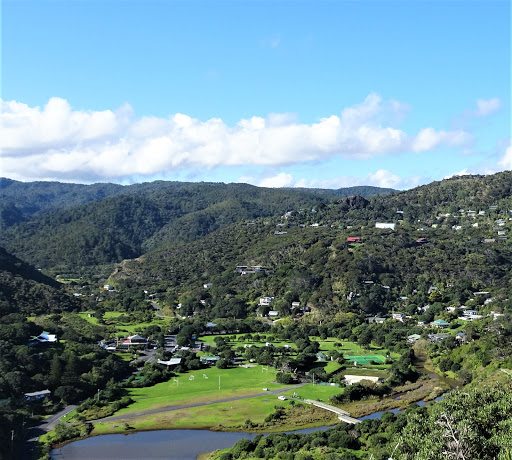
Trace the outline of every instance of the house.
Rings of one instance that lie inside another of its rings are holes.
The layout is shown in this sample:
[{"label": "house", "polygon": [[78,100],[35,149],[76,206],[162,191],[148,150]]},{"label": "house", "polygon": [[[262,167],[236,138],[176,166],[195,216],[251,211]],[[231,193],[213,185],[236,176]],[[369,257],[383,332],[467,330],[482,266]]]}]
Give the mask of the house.
[{"label": "house", "polygon": [[320,361],[326,361],[328,360],[328,356],[324,353],[322,352],[318,352],[316,355],[317,360]]},{"label": "house", "polygon": [[407,342],[412,344],[413,343],[414,343],[422,337],[418,334],[413,334],[407,337]]},{"label": "house", "polygon": [[122,346],[141,345],[145,345],[148,343],[148,339],[141,336],[137,334],[130,336],[122,342]]},{"label": "house", "polygon": [[440,333],[438,334],[429,334],[428,336],[428,340],[433,343],[438,343],[445,339],[445,338],[449,337],[449,334],[444,333]]},{"label": "house", "polygon": [[260,298],[259,303],[260,306],[268,306],[274,301],[274,297],[266,296]]},{"label": "house", "polygon": [[430,326],[433,327],[444,328],[449,326],[451,324],[441,319],[438,319],[430,323]]},{"label": "house", "polygon": [[372,316],[365,319],[367,320],[369,324],[381,324],[385,322],[386,318],[382,317]]},{"label": "house", "polygon": [[204,290],[205,289],[208,289],[212,287],[212,284],[211,283],[207,283],[203,285]]},{"label": "house", "polygon": [[172,358],[168,360],[167,361],[158,359],[157,363],[169,367],[173,367],[179,365],[181,362],[181,358]]},{"label": "house", "polygon": [[375,228],[384,229],[389,229],[394,230],[396,225],[395,223],[376,223],[375,226]]},{"label": "house", "polygon": [[414,242],[418,245],[421,245],[429,242],[428,241],[426,238],[419,238]]},{"label": "house", "polygon": [[352,243],[356,244],[357,243],[362,243],[362,239],[359,237],[347,237],[346,242],[348,243]]},{"label": "house", "polygon": [[214,366],[220,359],[220,357],[218,356],[204,356],[200,357],[200,362],[209,366]]},{"label": "house", "polygon": [[490,238],[488,239],[484,239],[483,242],[487,244],[492,243],[496,242],[495,241],[495,239],[494,238]]},{"label": "house", "polygon": [[48,332],[44,331],[38,336],[33,338],[29,340],[29,346],[40,344],[53,343],[57,342],[57,339],[55,334],[49,334]]},{"label": "house", "polygon": [[274,310],[272,310],[268,312],[268,316],[271,317],[275,317],[279,316],[279,312]]},{"label": "house", "polygon": [[114,287],[112,285],[108,284],[107,284],[103,286],[103,289],[109,291],[115,290],[114,289]]},{"label": "house", "polygon": [[25,393],[24,396],[26,401],[37,401],[51,396],[51,391],[47,389],[46,390],[38,391],[37,392]]},{"label": "house", "polygon": [[467,334],[463,332],[460,332],[456,334],[455,339],[460,342],[465,342],[466,340]]},{"label": "house", "polygon": [[218,325],[216,324],[218,323],[210,322],[212,321],[208,322],[207,321],[206,328],[212,328]]},{"label": "house", "polygon": [[294,309],[295,308],[299,308],[300,306],[300,302],[298,301],[293,302],[291,303],[291,307]]},{"label": "house", "polygon": [[466,214],[468,216],[472,216],[472,217],[476,216],[476,211],[470,210],[468,210]]},{"label": "house", "polygon": [[405,317],[405,314],[403,313],[392,313],[392,319],[395,320],[403,322]]}]

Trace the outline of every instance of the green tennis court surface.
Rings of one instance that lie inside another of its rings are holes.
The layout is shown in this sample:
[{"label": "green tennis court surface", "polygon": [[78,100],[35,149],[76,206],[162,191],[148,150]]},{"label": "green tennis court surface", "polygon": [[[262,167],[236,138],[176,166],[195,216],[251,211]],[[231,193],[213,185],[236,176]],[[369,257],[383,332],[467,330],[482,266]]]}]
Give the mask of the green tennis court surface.
[{"label": "green tennis court surface", "polygon": [[385,362],[385,358],[383,356],[377,355],[374,355],[370,356],[345,356],[345,359],[354,362],[355,360],[359,364],[366,364],[370,362],[370,361],[374,361],[380,363],[381,363]]}]

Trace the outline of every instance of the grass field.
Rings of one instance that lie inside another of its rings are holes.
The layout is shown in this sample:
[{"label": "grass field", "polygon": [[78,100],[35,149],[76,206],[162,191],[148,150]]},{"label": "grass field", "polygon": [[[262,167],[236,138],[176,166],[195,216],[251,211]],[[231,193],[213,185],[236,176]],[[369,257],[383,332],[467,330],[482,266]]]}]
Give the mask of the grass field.
[{"label": "grass field", "polygon": [[[275,411],[276,406],[288,408],[292,405],[290,400],[284,401],[278,400],[276,396],[270,395],[221,403],[217,403],[206,406],[189,408],[130,418],[127,422],[130,429],[141,430],[167,429],[171,427],[175,429],[208,429],[238,431],[260,431],[265,432],[284,431],[322,426],[326,424],[335,424],[337,420],[335,415],[320,409],[308,405],[300,412],[304,412],[303,417],[293,416],[282,425],[272,426],[264,423],[265,418]],[[93,435],[112,433],[125,433],[127,428],[122,420],[119,421],[95,423]],[[249,418],[252,423],[261,425],[258,427],[248,427],[245,423]]]},{"label": "grass field", "polygon": [[[116,319],[127,314],[123,312],[104,312],[103,319],[114,326],[120,333],[135,334],[138,330],[146,328],[152,325],[157,325],[166,330],[171,319],[165,318],[160,318],[155,315],[154,319],[149,322],[129,324],[121,323],[116,323]],[[78,316],[92,324],[97,325],[99,324],[98,317],[91,317],[87,316],[93,312],[83,312],[78,314]]]},{"label": "grass field", "polygon": [[[286,386],[272,383],[275,379],[276,371],[269,367],[267,371],[263,371],[261,366],[248,368],[238,367],[224,370],[214,367],[181,374],[176,378],[177,382],[173,379],[145,388],[128,388],[128,393],[135,401],[132,405],[118,411],[115,415],[152,409],[169,405],[184,405],[227,398],[242,395],[260,393],[265,387],[271,390]],[[219,388],[219,376],[220,378],[220,391]]]},{"label": "grass field", "polygon": [[343,392],[342,388],[335,386],[328,386],[320,385],[306,384],[306,385],[298,389],[283,393],[283,394],[293,398],[294,393],[301,399],[309,399],[326,402],[328,403],[331,396],[339,394]]}]

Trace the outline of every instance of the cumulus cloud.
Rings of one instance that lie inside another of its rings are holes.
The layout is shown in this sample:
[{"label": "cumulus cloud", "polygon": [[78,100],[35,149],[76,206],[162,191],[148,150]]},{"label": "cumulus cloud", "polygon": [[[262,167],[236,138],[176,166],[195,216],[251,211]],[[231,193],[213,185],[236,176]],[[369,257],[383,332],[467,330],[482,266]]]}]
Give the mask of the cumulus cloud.
[{"label": "cumulus cloud", "polygon": [[[271,114],[264,118],[256,116],[241,120],[231,127],[218,117],[203,121],[178,113],[165,118],[153,117],[137,118],[128,104],[116,110],[94,111],[73,110],[65,99],[53,98],[43,107],[32,107],[16,101],[1,101],[0,124],[3,174],[14,178],[39,179],[43,177],[64,180],[88,180],[121,179],[132,176],[151,176],[188,169],[248,165],[272,167],[323,160],[337,156],[350,159],[364,159],[377,156],[408,152],[423,152],[442,146],[464,146],[472,142],[471,134],[462,130],[442,131],[427,127],[411,135],[384,121],[402,117],[408,106],[395,101],[383,101],[378,94],[371,94],[362,102],[309,124],[299,122],[295,114]],[[275,183],[286,182],[286,178],[282,175]]]}]

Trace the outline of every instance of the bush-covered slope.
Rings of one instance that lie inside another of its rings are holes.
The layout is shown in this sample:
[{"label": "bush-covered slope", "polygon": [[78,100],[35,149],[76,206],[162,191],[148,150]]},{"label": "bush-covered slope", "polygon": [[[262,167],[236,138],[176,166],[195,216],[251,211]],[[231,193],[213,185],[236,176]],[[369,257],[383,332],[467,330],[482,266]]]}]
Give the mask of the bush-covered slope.
[{"label": "bush-covered slope", "polygon": [[20,313],[27,315],[49,313],[78,308],[79,304],[77,300],[63,292],[61,284],[43,274],[28,264],[10,254],[0,247],[0,316],[12,313]]},{"label": "bush-covered slope", "polygon": [[[253,219],[264,216],[280,215],[292,209],[324,206],[337,197],[320,191],[313,193],[306,190],[265,189],[243,184],[226,184],[157,182],[124,187],[111,184],[96,184],[92,186],[76,186],[72,184],[47,183],[48,191],[44,192],[41,183],[27,184],[25,197],[21,194],[24,186],[4,180],[9,185],[2,190],[5,197],[3,215],[4,226],[10,226],[0,233],[0,241],[9,251],[38,266],[61,271],[77,270],[82,267],[119,262],[124,259],[137,257],[148,250],[195,240],[217,229],[243,219]],[[74,203],[87,202],[89,203],[69,207]]]}]

